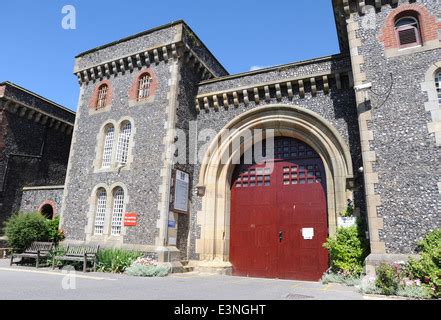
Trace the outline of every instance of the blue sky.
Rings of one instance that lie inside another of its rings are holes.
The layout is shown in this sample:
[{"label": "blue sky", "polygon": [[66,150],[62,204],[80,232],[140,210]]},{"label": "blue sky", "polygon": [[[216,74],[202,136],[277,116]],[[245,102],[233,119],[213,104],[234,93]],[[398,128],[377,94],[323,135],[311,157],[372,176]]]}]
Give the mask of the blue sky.
[{"label": "blue sky", "polygon": [[[135,0],[118,1],[114,0],[16,0],[2,2],[0,13],[1,46],[0,51],[0,81],[9,80],[71,109],[76,111],[79,89],[76,77],[72,73],[75,55],[100,45],[173,21],[184,19],[231,74],[248,71],[254,66],[270,66],[298,61],[338,53],[339,49],[332,11],[331,0],[224,0],[220,1],[206,0],[169,0],[157,1]],[[60,26],[63,18],[62,9],[64,5],[74,5],[77,15],[76,30],[65,30]]]}]

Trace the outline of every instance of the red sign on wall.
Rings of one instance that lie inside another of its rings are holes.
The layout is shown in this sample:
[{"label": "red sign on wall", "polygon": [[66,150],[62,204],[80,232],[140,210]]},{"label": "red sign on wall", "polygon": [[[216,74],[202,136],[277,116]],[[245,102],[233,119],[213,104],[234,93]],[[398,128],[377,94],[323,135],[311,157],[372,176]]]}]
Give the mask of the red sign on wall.
[{"label": "red sign on wall", "polygon": [[135,213],[125,213],[124,218],[124,226],[128,227],[132,226],[136,226],[137,224],[137,214]]}]

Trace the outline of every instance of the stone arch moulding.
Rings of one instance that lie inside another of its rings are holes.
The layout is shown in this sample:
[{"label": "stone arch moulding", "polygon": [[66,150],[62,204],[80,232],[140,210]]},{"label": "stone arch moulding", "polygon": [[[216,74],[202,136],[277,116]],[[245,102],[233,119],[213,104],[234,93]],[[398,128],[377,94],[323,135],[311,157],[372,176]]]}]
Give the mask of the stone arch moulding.
[{"label": "stone arch moulding", "polygon": [[331,123],[316,113],[298,106],[278,105],[271,105],[253,109],[238,116],[225,126],[213,141],[207,150],[201,166],[198,187],[205,187],[205,194],[202,200],[202,209],[197,214],[197,223],[201,229],[200,238],[196,240],[196,251],[199,255],[200,261],[198,263],[201,268],[227,268],[231,266],[229,262],[230,184],[234,166],[231,161],[237,155],[229,153],[230,147],[234,138],[241,135],[245,130],[262,129],[275,129],[275,136],[285,136],[295,138],[303,141],[315,149],[322,159],[326,169],[327,183],[328,221],[330,235],[335,234],[337,223],[337,214],[346,208],[348,197],[352,197],[352,192],[347,189],[347,182],[353,179],[353,168],[349,148],[346,143]]},{"label": "stone arch moulding", "polygon": [[441,61],[439,61],[430,66],[425,75],[425,79],[421,86],[422,90],[426,92],[428,96],[428,100],[425,104],[425,110],[431,114],[432,121],[428,123],[428,132],[435,135],[435,142],[437,147],[441,147],[441,117],[438,115],[441,114],[441,105],[439,102],[438,94],[435,83],[435,77],[438,72],[441,72]]}]

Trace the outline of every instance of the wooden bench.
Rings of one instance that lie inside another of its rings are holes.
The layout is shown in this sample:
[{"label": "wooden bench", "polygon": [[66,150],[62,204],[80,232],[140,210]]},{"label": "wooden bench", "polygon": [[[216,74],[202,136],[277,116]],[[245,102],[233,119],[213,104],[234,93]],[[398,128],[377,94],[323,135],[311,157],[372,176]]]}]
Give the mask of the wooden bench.
[{"label": "wooden bench", "polygon": [[[10,264],[11,266],[14,262],[14,258],[27,258],[36,259],[36,265],[37,269],[39,267],[40,259],[43,258],[48,258],[49,255],[53,248],[53,243],[47,242],[33,242],[30,247],[26,249],[23,253],[16,253],[12,252],[11,257]],[[17,262],[14,263],[17,264]]]},{"label": "wooden bench", "polygon": [[54,256],[52,268],[55,269],[55,260],[64,261],[74,261],[83,262],[83,272],[87,272],[87,262],[93,262],[93,271],[96,272],[96,268],[97,256],[99,250],[99,246],[68,245],[66,253],[62,256]]}]

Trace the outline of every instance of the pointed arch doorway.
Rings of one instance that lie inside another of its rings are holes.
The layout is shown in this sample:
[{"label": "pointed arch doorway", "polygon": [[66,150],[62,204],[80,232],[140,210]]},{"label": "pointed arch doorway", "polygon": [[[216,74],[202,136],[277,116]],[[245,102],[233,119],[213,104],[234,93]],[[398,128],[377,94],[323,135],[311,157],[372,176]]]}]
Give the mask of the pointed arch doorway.
[{"label": "pointed arch doorway", "polygon": [[[231,250],[235,244],[234,235],[234,210],[234,184],[239,174],[235,173],[237,167],[235,159],[250,147],[246,142],[240,150],[232,143],[240,136],[244,136],[244,132],[255,129],[274,130],[274,137],[292,138],[313,150],[320,158],[323,169],[321,184],[325,194],[326,212],[325,217],[327,224],[326,234],[334,236],[337,228],[337,215],[347,207],[347,199],[352,199],[353,193],[351,187],[354,178],[351,156],[347,142],[330,122],[314,112],[298,106],[282,105],[269,105],[255,108],[241,114],[227,124],[212,141],[205,154],[199,174],[198,190],[205,190],[201,195],[201,205],[196,217],[196,224],[197,230],[195,242],[195,252],[198,256],[198,260],[194,262],[195,267],[205,271],[230,274],[234,269],[235,257]],[[281,177],[276,197],[283,197],[283,174],[279,172],[286,167],[294,166],[300,170],[302,163],[291,160],[286,165],[282,164],[269,176]],[[307,278],[291,270],[287,270],[271,276],[271,272],[259,276],[290,278],[298,279]],[[303,266],[313,263],[307,261],[308,257],[299,257],[293,259],[303,259]],[[308,224],[299,229],[306,229],[305,237],[310,232]],[[298,229],[292,237],[301,236]],[[285,230],[282,241],[289,237]],[[290,255],[280,253],[279,257],[284,258]],[[318,281],[319,277],[317,271],[313,279]],[[316,270],[323,270],[319,262]],[[295,197],[290,193],[288,199]],[[275,211],[285,209],[277,207]],[[263,196],[257,200],[263,201]],[[318,235],[315,229],[313,234]],[[276,216],[283,215],[278,212]],[[247,275],[253,275],[249,271]],[[284,230],[275,230],[279,232]]]},{"label": "pointed arch doorway", "polygon": [[326,175],[323,162],[315,150],[299,140],[288,137],[276,137],[275,142],[274,159],[269,162],[237,165],[233,173],[231,186],[230,231],[230,259],[233,275],[272,278],[306,280],[319,280],[328,267],[328,253],[322,246],[328,235],[326,192]]}]

